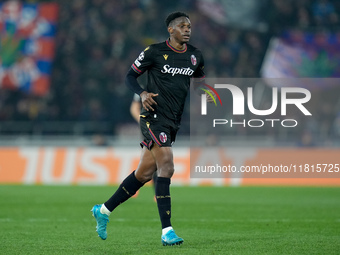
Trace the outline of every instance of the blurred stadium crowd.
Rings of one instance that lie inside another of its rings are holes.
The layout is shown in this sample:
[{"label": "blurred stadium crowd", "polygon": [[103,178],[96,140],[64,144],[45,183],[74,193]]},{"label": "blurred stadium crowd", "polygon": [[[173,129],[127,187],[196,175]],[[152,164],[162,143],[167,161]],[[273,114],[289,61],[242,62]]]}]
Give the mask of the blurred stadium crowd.
[{"label": "blurred stadium crowd", "polygon": [[[132,62],[147,45],[165,40],[168,36],[164,21],[167,14],[175,10],[181,10],[188,13],[193,25],[193,34],[191,43],[201,49],[205,57],[206,74],[211,77],[260,77],[260,70],[271,37],[282,34],[286,29],[304,29],[335,31],[339,31],[340,19],[340,1],[332,0],[263,0],[259,16],[261,26],[251,29],[247,29],[231,25],[219,24],[205,14],[200,7],[202,1],[190,0],[177,0],[167,1],[145,0],[108,1],[102,0],[59,0],[59,12],[56,41],[56,51],[51,78],[51,88],[47,96],[40,97],[17,91],[0,89],[0,119],[1,123],[10,122],[15,128],[6,128],[2,125],[0,134],[28,133],[57,134],[76,134],[76,127],[65,124],[70,122],[85,123],[94,123],[91,128],[79,132],[85,134],[102,133],[106,135],[116,135],[129,132],[129,126],[136,126],[128,111],[133,95],[124,85],[124,78]],[[320,106],[320,112],[313,119],[313,123],[308,124],[311,128],[297,131],[302,136],[314,132],[320,132],[325,136],[340,135],[340,110],[328,104],[326,99],[325,104]],[[45,122],[63,126],[66,128],[51,128],[42,129]],[[184,117],[183,133],[188,134],[188,119]],[[255,135],[266,135],[265,130]],[[340,88],[331,92],[340,94]],[[241,130],[234,132],[245,135]],[[29,125],[25,129],[22,125]],[[14,124],[22,122],[27,124]]]}]

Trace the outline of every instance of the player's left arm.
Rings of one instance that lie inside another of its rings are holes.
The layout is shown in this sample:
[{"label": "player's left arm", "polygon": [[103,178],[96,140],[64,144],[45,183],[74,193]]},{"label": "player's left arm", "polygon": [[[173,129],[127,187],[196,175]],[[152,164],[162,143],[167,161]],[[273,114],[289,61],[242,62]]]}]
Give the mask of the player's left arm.
[{"label": "player's left arm", "polygon": [[[200,89],[203,88],[204,88],[205,80],[204,63],[204,59],[202,54],[200,54],[200,61],[198,66],[193,75],[194,80],[193,81],[194,90],[197,94],[201,94],[204,92]],[[214,101],[209,94],[205,93],[207,94],[207,102],[214,102]],[[211,93],[209,93],[213,95],[215,94]]]}]

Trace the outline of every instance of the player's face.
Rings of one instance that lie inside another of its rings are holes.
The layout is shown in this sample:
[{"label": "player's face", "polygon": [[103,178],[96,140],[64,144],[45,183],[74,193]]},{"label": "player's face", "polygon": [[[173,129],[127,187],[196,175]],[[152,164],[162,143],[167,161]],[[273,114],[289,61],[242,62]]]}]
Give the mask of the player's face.
[{"label": "player's face", "polygon": [[191,24],[190,20],[186,17],[180,17],[174,20],[174,25],[171,27],[170,27],[169,31],[171,35],[177,42],[182,44],[188,42],[190,38],[191,34]]}]

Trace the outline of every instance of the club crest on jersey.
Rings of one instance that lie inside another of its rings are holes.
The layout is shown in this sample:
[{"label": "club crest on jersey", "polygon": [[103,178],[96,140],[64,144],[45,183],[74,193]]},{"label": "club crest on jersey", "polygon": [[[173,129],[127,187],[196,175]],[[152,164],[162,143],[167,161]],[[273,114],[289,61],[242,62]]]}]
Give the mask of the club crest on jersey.
[{"label": "club crest on jersey", "polygon": [[195,56],[196,55],[191,55],[191,61],[192,65],[196,66],[195,65],[197,64],[197,60]]},{"label": "club crest on jersey", "polygon": [[163,132],[162,131],[159,135],[159,138],[162,143],[165,143],[167,140],[167,135]]}]

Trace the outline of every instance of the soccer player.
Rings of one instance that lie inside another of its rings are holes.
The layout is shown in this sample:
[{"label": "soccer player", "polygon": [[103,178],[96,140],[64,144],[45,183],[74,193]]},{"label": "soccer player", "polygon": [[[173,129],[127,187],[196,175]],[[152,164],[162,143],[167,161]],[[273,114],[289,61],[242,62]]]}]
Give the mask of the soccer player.
[{"label": "soccer player", "polygon": [[[104,204],[96,205],[91,209],[97,222],[97,233],[104,241],[107,237],[106,229],[109,215],[116,207],[128,199],[147,182],[151,180],[153,174],[157,169],[158,175],[155,188],[157,203],[162,229],[161,240],[163,245],[179,245],[183,243],[183,239],[174,232],[171,222],[171,211],[170,180],[174,172],[174,167],[172,147],[179,127],[186,97],[189,89],[191,77],[204,78],[204,61],[201,52],[196,48],[188,43],[191,35],[191,23],[188,15],[181,12],[170,13],[165,22],[170,36],[165,42],[151,45],[142,52],[132,65],[126,77],[126,85],[141,97],[143,107],[140,120],[140,126],[144,139],[141,143],[143,149],[138,167],[122,182],[114,194]],[[148,82],[145,89],[138,84],[137,78],[146,71],[148,72]]]}]

